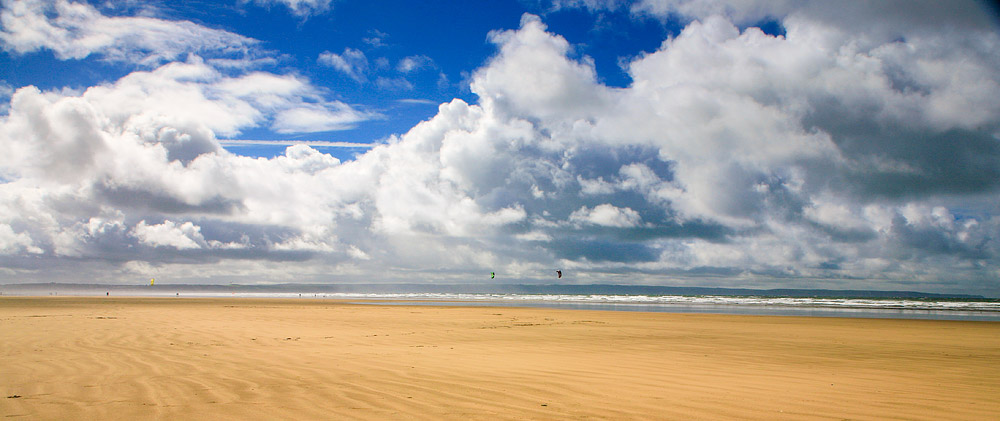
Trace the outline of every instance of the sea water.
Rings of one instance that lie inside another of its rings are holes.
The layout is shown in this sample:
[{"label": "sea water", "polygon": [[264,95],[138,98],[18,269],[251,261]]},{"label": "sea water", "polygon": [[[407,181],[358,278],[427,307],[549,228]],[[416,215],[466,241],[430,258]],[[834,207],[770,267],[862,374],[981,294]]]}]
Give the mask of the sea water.
[{"label": "sea water", "polygon": [[541,294],[489,293],[410,292],[402,293],[380,292],[376,293],[311,291],[307,290],[285,291],[281,290],[246,292],[236,286],[230,291],[218,286],[206,289],[193,288],[189,286],[173,288],[167,285],[145,288],[102,288],[98,285],[70,288],[46,284],[47,289],[12,291],[8,290],[4,295],[65,295],[88,296],[209,297],[312,299],[335,299],[367,304],[391,305],[478,306],[504,307],[509,306],[591,310],[653,312],[826,317],[883,318],[987,321],[1000,321],[1000,300],[952,299],[921,299],[790,297],[756,296],[598,294]]},{"label": "sea water", "polygon": [[682,313],[699,313],[820,317],[885,318],[983,321],[1000,321],[1000,301],[978,301],[878,299],[776,297],[688,296],[592,295],[480,294],[326,294],[329,298],[377,300],[393,300],[377,304],[489,306],[493,307],[514,306],[590,310]]}]

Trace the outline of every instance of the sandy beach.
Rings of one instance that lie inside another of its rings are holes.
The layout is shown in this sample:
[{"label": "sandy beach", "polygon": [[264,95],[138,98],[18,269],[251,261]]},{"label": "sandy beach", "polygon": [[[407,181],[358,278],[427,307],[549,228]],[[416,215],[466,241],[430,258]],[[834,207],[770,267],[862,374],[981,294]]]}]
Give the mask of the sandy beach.
[{"label": "sandy beach", "polygon": [[0,416],[10,419],[745,419],[994,419],[1000,410],[1000,323],[982,322],[743,316],[509,308],[361,305],[322,300],[138,298],[0,297]]}]

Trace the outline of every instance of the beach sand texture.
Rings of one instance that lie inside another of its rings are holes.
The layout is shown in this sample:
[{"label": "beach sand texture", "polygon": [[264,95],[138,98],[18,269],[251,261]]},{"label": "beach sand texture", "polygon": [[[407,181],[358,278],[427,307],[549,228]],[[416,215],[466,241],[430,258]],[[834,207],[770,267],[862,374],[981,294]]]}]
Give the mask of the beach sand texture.
[{"label": "beach sand texture", "polygon": [[521,308],[358,305],[324,300],[142,298],[0,297],[0,416],[10,419],[759,419],[929,419],[988,420],[1000,415],[1000,322],[979,322],[782,317],[587,311]]}]

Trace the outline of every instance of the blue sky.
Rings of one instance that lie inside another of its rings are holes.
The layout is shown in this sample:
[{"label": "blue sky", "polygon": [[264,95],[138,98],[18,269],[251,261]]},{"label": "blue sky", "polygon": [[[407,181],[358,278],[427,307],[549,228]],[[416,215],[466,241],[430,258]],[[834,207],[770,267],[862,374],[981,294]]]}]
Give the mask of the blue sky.
[{"label": "blue sky", "polygon": [[[367,143],[405,132],[419,122],[436,114],[438,104],[457,98],[474,103],[475,97],[468,88],[470,73],[495,53],[496,47],[486,39],[490,31],[517,28],[523,13],[545,14],[549,25],[574,43],[576,55],[592,57],[601,79],[611,85],[624,86],[629,83],[628,75],[620,65],[620,60],[655,50],[669,32],[679,30],[678,26],[652,19],[632,21],[626,9],[595,14],[577,9],[556,9],[548,5],[513,0],[489,2],[343,2],[334,4],[334,12],[306,17],[289,15],[276,17],[273,9],[282,6],[222,8],[233,17],[219,24],[222,28],[265,41],[265,47],[290,56],[288,65],[330,90],[347,103],[358,105],[381,115],[353,130],[312,134],[317,139]],[[316,61],[321,54],[329,52],[341,55],[348,49],[362,52],[367,66],[360,81]],[[261,130],[243,135],[267,139],[290,138]],[[403,71],[406,59],[414,59],[415,69]],[[605,20],[615,20],[626,25],[607,25]],[[281,149],[269,148],[270,153],[278,153]],[[338,156],[347,159],[353,151]],[[246,152],[233,148],[238,153]]]},{"label": "blue sky", "polygon": [[[326,9],[301,15],[285,5],[236,2],[164,1],[109,3],[94,2],[93,6],[108,16],[151,16],[166,20],[185,20],[210,28],[233,32],[259,41],[254,57],[275,60],[262,68],[280,73],[296,73],[325,89],[331,97],[375,114],[373,118],[348,130],[301,133],[276,133],[264,127],[248,128],[235,138],[261,140],[306,140],[363,143],[372,143],[405,131],[437,113],[437,105],[457,97],[472,103],[476,98],[468,88],[470,73],[496,53],[496,46],[487,39],[491,31],[517,28],[524,12],[545,16],[547,25],[573,44],[573,56],[591,58],[601,81],[611,86],[625,87],[631,82],[622,62],[657,49],[662,41],[682,29],[678,22],[650,17],[634,20],[626,7],[592,13],[585,9],[561,7],[544,2],[510,0],[485,2],[335,1]],[[2,78],[10,86],[34,85],[43,89],[84,88],[118,79],[136,68],[128,63],[111,63],[97,54],[78,60],[59,60],[49,51],[42,50],[30,54],[5,54]],[[319,60],[324,53],[342,55],[348,50],[362,53],[364,68],[353,76]],[[229,146],[233,153],[271,157],[283,153],[283,146]],[[319,148],[342,159],[352,159],[359,149]]]},{"label": "blue sky", "polygon": [[983,1],[850,1],[586,0],[455,2],[381,2],[310,0],[161,1],[4,0],[0,19],[0,283],[51,280],[112,283],[155,277],[165,283],[384,282],[552,282],[553,268],[564,270],[563,282],[776,288],[893,289],[1000,295],[1000,57],[996,10]]}]

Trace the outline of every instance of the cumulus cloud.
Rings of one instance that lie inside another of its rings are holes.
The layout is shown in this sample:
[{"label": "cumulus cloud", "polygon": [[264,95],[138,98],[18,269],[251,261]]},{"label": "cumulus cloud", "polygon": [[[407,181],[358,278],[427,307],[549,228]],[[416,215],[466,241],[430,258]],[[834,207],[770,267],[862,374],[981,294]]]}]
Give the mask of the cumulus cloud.
[{"label": "cumulus cloud", "polygon": [[[485,269],[509,274],[508,279],[535,280],[555,265],[603,280],[627,272],[634,282],[709,282],[718,285],[997,291],[1000,225],[995,200],[1000,184],[1000,81],[995,32],[922,22],[921,14],[896,17],[913,25],[875,24],[870,32],[823,14],[821,4],[780,2],[762,10],[785,27],[785,35],[771,36],[749,25],[758,9],[711,10],[712,2],[646,2],[642,13],[688,15],[683,31],[627,65],[633,84],[621,89],[602,85],[589,58],[573,58],[571,45],[535,16],[525,15],[518,29],[490,33],[498,52],[471,76],[476,103],[456,99],[440,105],[436,115],[346,163],[302,144],[273,159],[253,159],[225,153],[214,138],[263,125],[279,132],[347,127],[365,115],[325,98],[302,77],[267,73],[223,74],[198,59],[166,65],[77,93],[22,88],[12,95],[9,115],[0,120],[0,252],[22,265],[65,256],[99,256],[120,268],[147,268],[127,261],[149,262],[184,279],[228,271],[284,281],[288,275],[271,261],[296,261],[289,270],[300,280],[348,279],[411,281],[415,271],[435,280],[460,282]],[[891,27],[902,35],[886,38],[881,30]]]},{"label": "cumulus cloud", "polygon": [[634,227],[640,224],[641,218],[637,212],[629,208],[619,208],[610,204],[602,204],[592,208],[582,207],[578,210],[570,214],[569,221],[573,222],[619,228]]},{"label": "cumulus cloud", "polygon": [[[91,87],[79,96],[63,96],[53,93],[43,93],[33,87],[22,88],[13,95],[11,112],[5,124],[8,149],[15,154],[27,154],[32,157],[26,161],[11,155],[7,157],[19,160],[21,164],[10,163],[10,168],[18,167],[27,172],[35,171],[74,178],[93,171],[132,171],[127,168],[116,169],[103,157],[114,158],[126,152],[132,143],[160,149],[167,160],[188,163],[202,154],[220,151],[215,135],[232,136],[249,127],[266,124],[281,132],[306,132],[347,128],[369,116],[342,103],[323,100],[317,88],[297,76],[254,73],[233,77],[225,76],[194,56],[189,62],[168,64],[151,71],[134,72],[112,84]],[[135,151],[141,155],[156,152],[146,149]]]},{"label": "cumulus cloud", "polygon": [[145,220],[141,220],[133,229],[132,233],[138,238],[141,243],[157,247],[172,247],[178,249],[195,249],[200,248],[205,241],[200,232],[200,228],[189,221],[182,224],[177,224],[168,220],[156,225],[147,225]]},{"label": "cumulus cloud", "polygon": [[94,54],[111,61],[137,62],[147,65],[155,65],[184,56],[189,53],[236,54],[242,55],[257,44],[256,40],[226,31],[208,28],[188,21],[170,21],[148,17],[112,17],[106,16],[89,4],[62,0],[4,0],[0,16],[0,41],[5,51],[23,54],[45,49],[50,50],[60,59],[82,59]]},{"label": "cumulus cloud", "polygon": [[0,252],[7,254],[16,254],[20,252],[26,252],[35,254],[42,253],[41,249],[32,245],[33,242],[28,234],[23,232],[15,233],[9,225],[4,224],[0,226]]},{"label": "cumulus cloud", "polygon": [[575,122],[595,117],[599,111],[604,111],[608,105],[609,90],[596,82],[596,73],[593,66],[568,59],[569,43],[563,38],[546,33],[546,27],[537,16],[527,14],[522,18],[521,29],[514,31],[491,32],[490,40],[498,45],[500,50],[491,63],[475,73],[471,87],[472,91],[480,96],[480,100],[485,107],[538,118],[551,123]]},{"label": "cumulus cloud", "polygon": [[[247,258],[271,253],[270,258],[302,258],[298,253],[329,249],[316,246],[331,239],[314,228],[329,222],[327,203],[289,210],[287,192],[307,187],[320,190],[326,181],[316,175],[341,163],[336,159],[303,145],[291,145],[284,156],[269,161],[232,156],[220,148],[216,135],[236,135],[249,128],[266,124],[276,131],[298,132],[342,129],[370,116],[338,102],[326,101],[319,90],[301,77],[260,72],[227,76],[193,55],[187,62],[170,63],[150,71],[133,72],[115,82],[90,88],[82,92],[44,92],[31,86],[18,89],[12,96],[10,113],[0,123],[0,171],[5,181],[0,187],[7,219],[0,222],[12,230],[3,234],[4,250],[12,254],[41,254],[55,258],[71,256],[123,260],[158,260],[142,250],[166,248],[182,254],[197,249],[209,250],[202,259],[216,259],[219,255]],[[307,203],[329,193],[303,193],[301,200]],[[192,219],[209,217],[206,222],[196,223]],[[181,255],[162,255],[167,260]],[[323,241],[309,240],[319,234]]]},{"label": "cumulus cloud", "polygon": [[[966,225],[979,234],[960,234],[955,226],[916,229],[912,218],[900,217],[911,203],[952,203],[958,190],[975,197],[996,194],[996,169],[997,101],[976,95],[952,95],[947,92],[971,89],[992,92],[997,87],[990,44],[971,39],[982,35],[995,40],[995,33],[955,35],[949,32],[872,44],[865,34],[812,23],[795,26],[795,16],[786,19],[787,35],[775,37],[754,28],[742,30],[727,18],[713,15],[692,23],[658,50],[637,59],[628,67],[634,83],[616,92],[597,83],[589,62],[568,60],[566,41],[547,32],[539,19],[526,15],[519,30],[492,34],[501,51],[473,79],[472,90],[479,95],[484,116],[505,122],[507,138],[496,143],[448,134],[440,150],[450,167],[445,174],[485,197],[513,196],[523,203],[534,228],[517,238],[548,238],[561,219],[596,228],[624,228],[617,246],[649,259],[648,268],[676,274],[716,273],[727,276],[862,278],[926,279],[945,273],[929,264],[929,251],[897,254],[884,249],[917,249],[922,240],[938,244],[935,265],[980,268],[996,236],[979,221]],[[924,69],[945,69],[947,62],[968,70],[964,78],[925,79]],[[940,50],[929,40],[953,35],[965,49]],[[597,258],[581,251],[551,246],[552,255]],[[509,174],[504,182],[476,175],[480,172]],[[580,241],[600,235],[600,231],[582,231]],[[972,269],[963,273],[974,278],[991,272]],[[945,114],[945,110],[973,110],[973,115]],[[576,207],[539,199],[557,198]],[[935,104],[944,98],[965,103]],[[448,140],[462,138],[461,150]],[[563,244],[575,237],[562,231]],[[505,159],[511,149],[519,161]],[[909,83],[919,79],[920,89]]]},{"label": "cumulus cloud", "polygon": [[[722,16],[740,24],[752,24],[768,19],[796,19],[805,18],[830,27],[836,31],[843,30],[850,33],[861,34],[860,38],[883,42],[890,41],[891,32],[937,31],[955,29],[993,31],[990,13],[980,1],[963,1],[950,4],[945,7],[939,2],[931,0],[891,0],[876,2],[853,0],[833,4],[819,0],[787,0],[771,1],[763,0],[729,1],[701,0],[641,0],[630,6],[634,12],[651,14],[663,18],[673,15],[680,15],[692,19],[702,19],[714,15]],[[609,7],[598,1],[592,1],[596,6]]]}]

